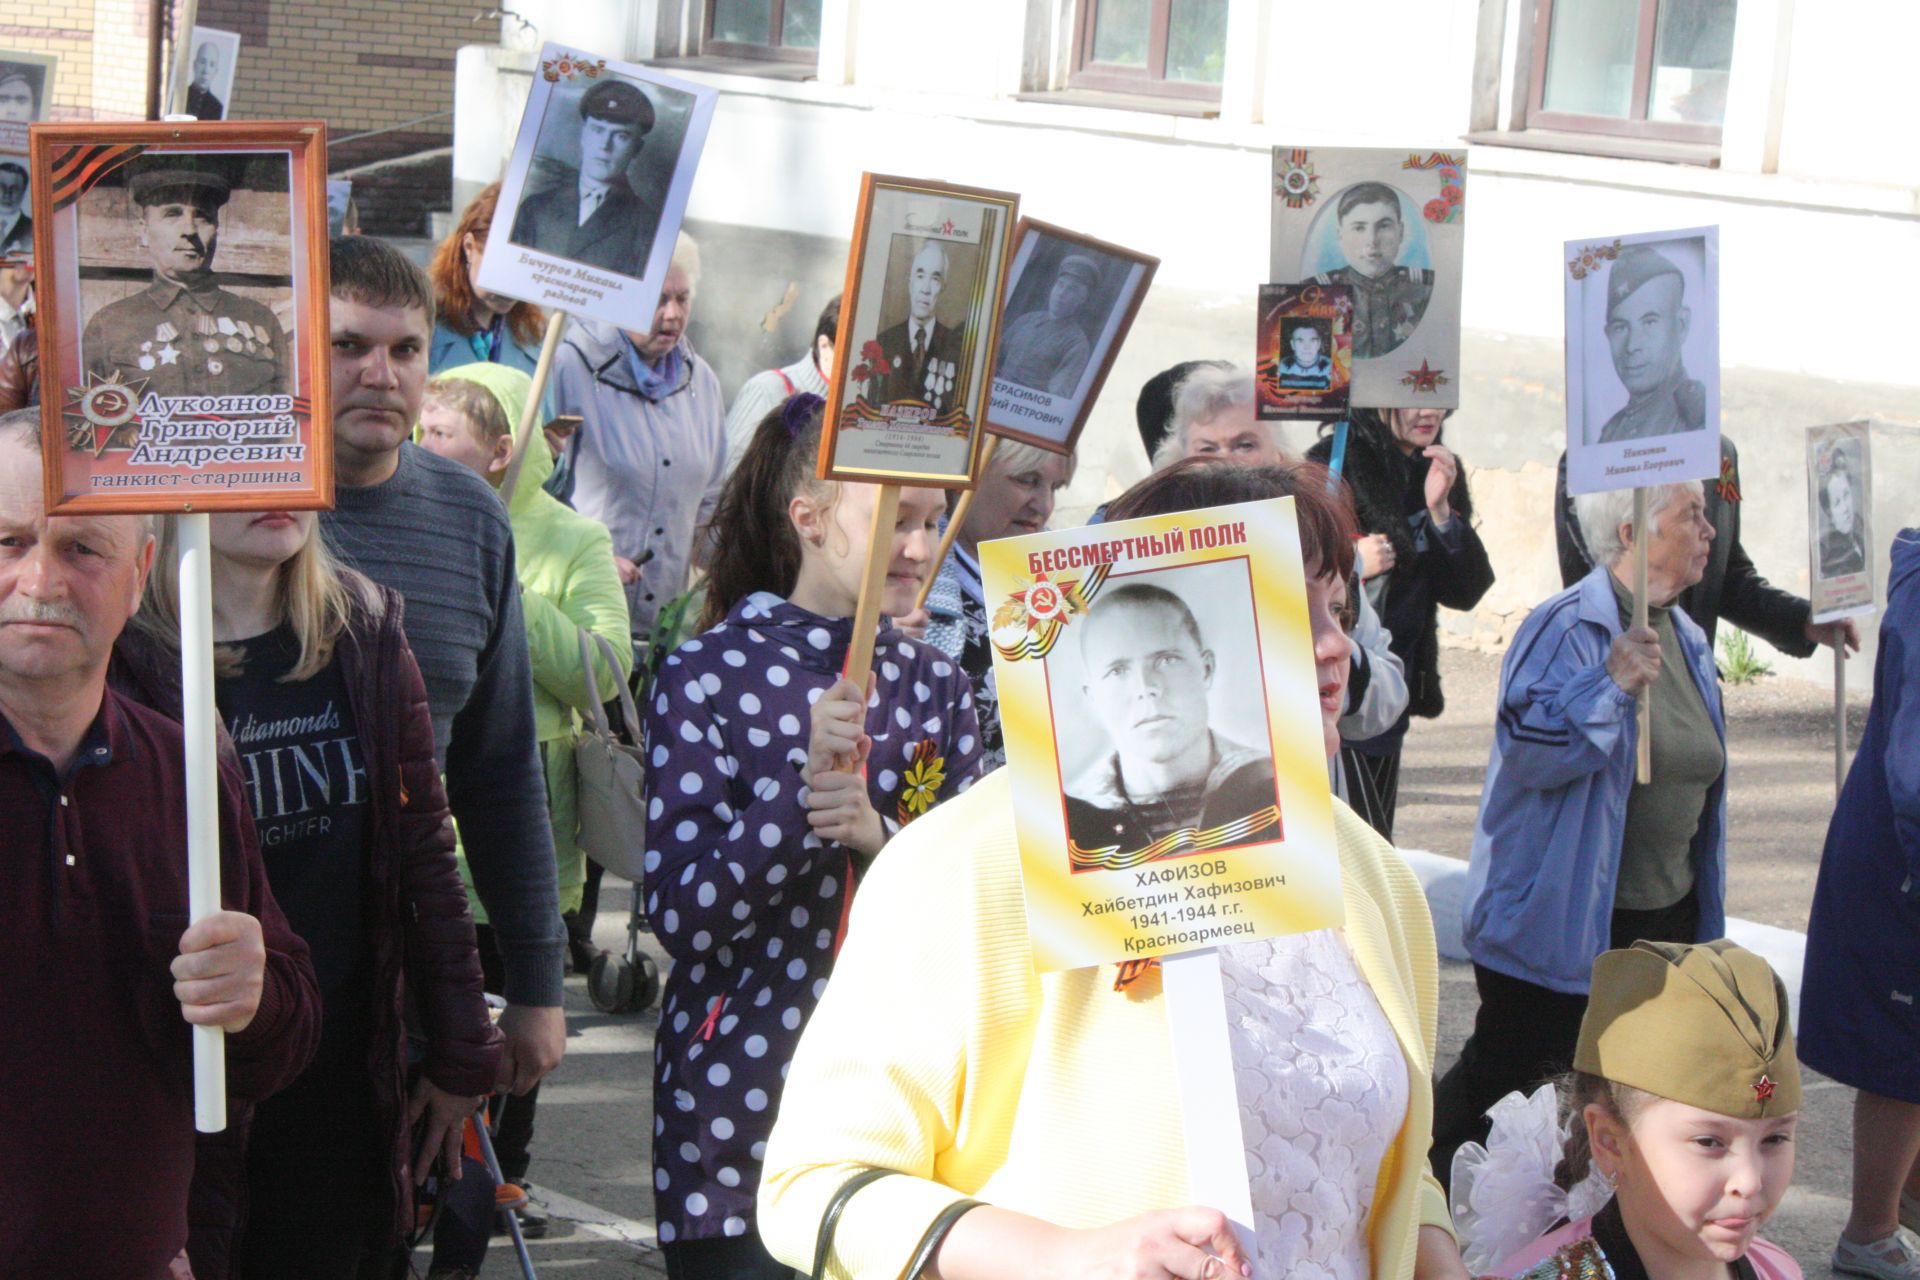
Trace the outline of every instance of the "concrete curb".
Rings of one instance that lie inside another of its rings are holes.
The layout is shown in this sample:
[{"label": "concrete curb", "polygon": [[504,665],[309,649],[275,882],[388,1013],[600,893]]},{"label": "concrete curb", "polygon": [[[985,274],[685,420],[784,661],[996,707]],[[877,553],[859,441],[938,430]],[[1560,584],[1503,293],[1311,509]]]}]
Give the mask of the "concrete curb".
[{"label": "concrete curb", "polygon": [[[1433,919],[1438,950],[1443,960],[1469,961],[1461,936],[1465,902],[1467,864],[1462,860],[1422,850],[1400,849],[1401,854],[1422,883]],[[1727,937],[1766,959],[1783,981],[1797,1023],[1806,938],[1803,933],[1731,917],[1727,922]]]}]

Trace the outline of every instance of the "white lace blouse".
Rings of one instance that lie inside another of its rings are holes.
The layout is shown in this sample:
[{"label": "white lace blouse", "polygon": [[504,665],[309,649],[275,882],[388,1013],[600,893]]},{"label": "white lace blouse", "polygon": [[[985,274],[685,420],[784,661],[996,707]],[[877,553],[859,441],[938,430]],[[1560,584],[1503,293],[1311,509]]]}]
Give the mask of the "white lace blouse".
[{"label": "white lace blouse", "polygon": [[1222,948],[1221,965],[1257,1236],[1257,1277],[1302,1280],[1367,1280],[1371,1270],[1367,1228],[1381,1162],[1405,1120],[1410,1092],[1406,1063],[1393,1031],[1338,929]]}]

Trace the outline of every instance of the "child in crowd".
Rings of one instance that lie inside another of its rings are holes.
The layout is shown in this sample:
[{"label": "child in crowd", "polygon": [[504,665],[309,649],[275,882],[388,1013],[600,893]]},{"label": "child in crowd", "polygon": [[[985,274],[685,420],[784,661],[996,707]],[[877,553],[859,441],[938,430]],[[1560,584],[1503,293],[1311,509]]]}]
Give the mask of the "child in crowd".
[{"label": "child in crowd", "polygon": [[763,417],[722,494],[710,530],[709,589],[702,633],[665,660],[646,719],[648,820],[644,903],[657,936],[672,958],[656,1045],[653,1161],[659,1234],[670,1277],[791,1277],[761,1247],[753,1215],[762,1159],[793,1047],[824,987],[859,873],[899,827],[969,784],[979,772],[979,731],[966,675],[938,649],[907,639],[888,619],[907,613],[930,567],[945,495],[933,488],[905,488],[894,525],[871,675],[851,681],[841,676],[866,563],[877,486],[816,480],[823,401],[799,394]]},{"label": "child in crowd", "polygon": [[1470,1267],[1500,1276],[1529,1280],[1587,1277],[1621,1280],[1801,1280],[1793,1258],[1756,1234],[1784,1197],[1793,1175],[1795,1130],[1802,1094],[1784,987],[1764,960],[1729,941],[1692,944],[1642,942],[1602,954],[1595,962],[1590,1003],[1580,1030],[1562,1142],[1547,1140],[1555,1121],[1545,1088],[1530,1101],[1512,1094],[1496,1107],[1488,1150],[1470,1143],[1455,1155],[1452,1209]]}]

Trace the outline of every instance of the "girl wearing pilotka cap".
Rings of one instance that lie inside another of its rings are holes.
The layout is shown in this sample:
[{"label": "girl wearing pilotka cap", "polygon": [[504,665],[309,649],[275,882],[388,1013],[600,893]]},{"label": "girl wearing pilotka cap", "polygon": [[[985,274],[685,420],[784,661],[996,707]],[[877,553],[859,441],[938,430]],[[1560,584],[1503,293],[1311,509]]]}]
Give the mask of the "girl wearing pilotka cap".
[{"label": "girl wearing pilotka cap", "polygon": [[[1512,1094],[1496,1106],[1488,1149],[1471,1143],[1456,1154],[1452,1187],[1454,1217],[1473,1265],[1516,1280],[1557,1280],[1561,1277],[1631,1280],[1800,1280],[1801,1270],[1786,1252],[1757,1235],[1791,1185],[1801,1086],[1784,986],[1763,959],[1727,940],[1691,945],[1642,941],[1596,958],[1588,1010],[1582,1022],[1560,1142],[1544,1142],[1556,1120],[1548,1088],[1528,1100]],[[1544,1225],[1554,1229],[1523,1243]]]}]

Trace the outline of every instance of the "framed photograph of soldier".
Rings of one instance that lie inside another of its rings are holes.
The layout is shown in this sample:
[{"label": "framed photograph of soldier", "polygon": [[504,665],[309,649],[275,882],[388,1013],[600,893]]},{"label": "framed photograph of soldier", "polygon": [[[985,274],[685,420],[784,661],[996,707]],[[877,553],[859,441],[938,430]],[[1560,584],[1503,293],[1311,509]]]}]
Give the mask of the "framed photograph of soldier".
[{"label": "framed photograph of soldier", "polygon": [[718,96],[717,90],[632,64],[592,57],[552,43],[545,44],[503,183],[500,208],[512,214],[494,219],[478,276],[480,287],[640,332],[650,329]]},{"label": "framed photograph of soldier", "polygon": [[1810,544],[1810,591],[1814,622],[1819,623],[1872,612],[1875,606],[1870,431],[1866,421],[1810,428],[1807,433],[1807,460]]},{"label": "framed photograph of soldier", "polygon": [[844,354],[836,358],[819,464],[821,478],[969,489],[976,482],[988,402],[989,377],[999,338],[1002,301],[1018,212],[1017,195],[872,173],[864,175],[835,350]]},{"label": "framed photograph of soldier", "polygon": [[57,59],[50,55],[0,50],[0,261],[32,261],[34,249],[28,126],[45,118],[50,106]]},{"label": "framed photograph of soldier", "polygon": [[328,286],[325,130],[320,122],[268,123],[96,123],[47,125],[34,130],[31,156],[35,180],[47,194],[36,231],[43,420],[48,510],[57,513],[323,508],[332,502],[327,314]]},{"label": "framed photograph of soldier", "polygon": [[1566,242],[1564,263],[1569,492],[1576,494],[1719,476],[1718,228],[1709,227]]},{"label": "framed photograph of soldier", "polygon": [[1030,218],[1021,219],[1017,228],[988,405],[987,430],[1064,454],[1071,454],[1158,266],[1158,259]]},{"label": "framed photograph of soldier", "polygon": [[195,25],[192,29],[186,66],[187,82],[183,103],[177,96],[168,100],[180,103],[180,110],[202,122],[226,120],[229,115],[241,41],[240,33]]},{"label": "framed photograph of soldier", "polygon": [[1465,153],[1367,148],[1274,148],[1270,281],[1345,286],[1352,291],[1350,403],[1362,407],[1459,407],[1460,323],[1464,244]]},{"label": "framed photograph of soldier", "polygon": [[1304,284],[1271,284],[1260,286],[1256,341],[1256,413],[1261,419],[1340,418],[1348,411],[1352,372],[1352,289],[1343,285],[1308,283]]},{"label": "framed photograph of soldier", "polygon": [[1015,791],[1016,826],[1037,968],[1047,971],[1182,952],[1241,939],[1329,927],[1343,918],[1324,744],[1294,504],[1282,499],[983,543],[981,560],[1003,724]]}]

